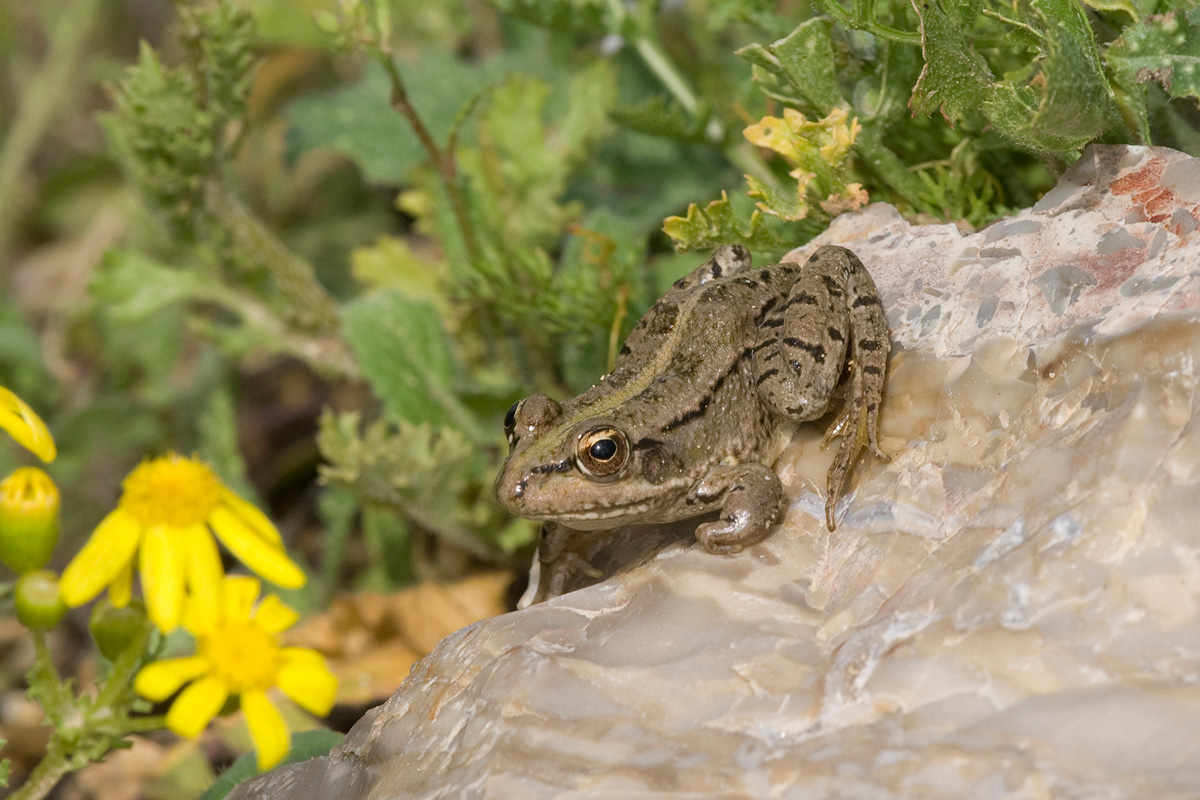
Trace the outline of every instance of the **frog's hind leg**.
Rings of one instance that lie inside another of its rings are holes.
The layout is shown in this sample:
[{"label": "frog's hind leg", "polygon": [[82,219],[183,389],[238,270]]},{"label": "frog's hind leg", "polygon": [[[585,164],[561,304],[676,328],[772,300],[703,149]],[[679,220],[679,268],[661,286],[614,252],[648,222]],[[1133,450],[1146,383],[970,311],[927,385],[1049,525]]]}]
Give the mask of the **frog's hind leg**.
[{"label": "frog's hind leg", "polygon": [[766,405],[779,415],[801,422],[818,419],[825,414],[834,398],[844,366],[851,318],[847,297],[846,268],[823,247],[804,266],[796,276],[785,298],[759,324],[759,336],[754,349],[754,362],[759,395]]},{"label": "frog's hind leg", "polygon": [[[827,433],[826,440],[842,435],[842,443],[829,470],[826,517],[830,531],[836,527],[833,516],[844,482],[863,446],[886,461],[877,441],[878,417],[890,340],[883,310],[874,282],[857,256],[842,247],[824,246],[811,257],[792,286],[784,304],[763,322],[754,360],[761,398],[778,414],[802,422],[822,417],[834,401],[844,398],[843,411]],[[839,388],[839,381],[847,370],[846,383]]]},{"label": "frog's hind leg", "polygon": [[674,283],[672,289],[686,291],[715,279],[740,273],[750,269],[752,261],[750,251],[742,245],[725,245],[717,249],[703,265]]}]

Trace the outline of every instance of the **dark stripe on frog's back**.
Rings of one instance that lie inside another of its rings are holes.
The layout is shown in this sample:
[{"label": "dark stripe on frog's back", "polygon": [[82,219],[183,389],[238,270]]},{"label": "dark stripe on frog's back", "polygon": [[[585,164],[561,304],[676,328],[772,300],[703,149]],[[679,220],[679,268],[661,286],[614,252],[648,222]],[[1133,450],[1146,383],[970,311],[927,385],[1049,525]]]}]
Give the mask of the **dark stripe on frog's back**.
[{"label": "dark stripe on frog's back", "polygon": [[[743,272],[710,280],[701,288],[693,284],[668,291],[635,326],[619,354],[611,374],[589,389],[563,404],[562,423],[540,436],[537,444],[546,449],[546,461],[553,460],[552,447],[561,441],[568,429],[586,418],[611,416],[615,410],[629,404],[644,405],[644,411],[624,408],[622,417],[663,416],[660,425],[691,409],[691,404],[674,415],[663,414],[661,409],[663,385],[654,383],[661,376],[675,375],[693,386],[704,385],[697,398],[708,394],[716,383],[735,369],[744,356],[743,347],[725,346],[719,359],[693,357],[695,353],[681,354],[679,345],[688,337],[707,332],[706,323],[712,318],[696,314],[698,304],[715,302],[709,296],[741,296],[752,299],[746,310],[753,324],[766,306],[781,304],[790,280],[776,280],[745,285]],[[769,268],[774,274],[782,271],[789,275],[796,271],[796,265],[784,264]],[[649,356],[640,365],[633,362],[634,352]],[[580,410],[590,406],[587,417],[580,416]],[[727,328],[734,327],[732,318]]]}]

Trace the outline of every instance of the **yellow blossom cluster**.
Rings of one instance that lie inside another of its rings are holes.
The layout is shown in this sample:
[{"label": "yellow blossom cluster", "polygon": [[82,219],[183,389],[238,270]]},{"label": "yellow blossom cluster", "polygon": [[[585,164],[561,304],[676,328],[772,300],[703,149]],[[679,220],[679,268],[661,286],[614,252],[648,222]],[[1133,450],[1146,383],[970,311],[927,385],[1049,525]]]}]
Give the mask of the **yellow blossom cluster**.
[{"label": "yellow blossom cluster", "polygon": [[[238,697],[255,745],[260,770],[282,761],[290,746],[286,723],[267,695],[275,687],[305,709],[322,717],[332,709],[338,684],[321,655],[310,649],[280,646],[277,636],[299,617],[273,594],[257,603],[262,584],[252,576],[225,577],[216,541],[249,568],[280,587],[297,588],[307,581],[304,572],[287,556],[278,530],[263,513],[224,486],[212,469],[198,459],[172,454],[143,462],[126,477],[118,507],[105,517],[63,573],[58,589],[69,606],[83,605],[108,586],[111,603],[119,608],[130,603],[135,566],[139,574],[148,616],[161,631],[169,632],[181,624],[197,641],[196,655],[150,663],[139,672],[133,685],[138,694],[160,702],[179,692],[166,717],[167,727],[183,736],[196,737],[221,710],[232,695]],[[57,535],[58,492],[49,476],[33,467],[22,467],[0,485],[0,557],[21,572],[27,562],[38,567],[47,560]],[[0,427],[47,463],[56,457],[55,443],[46,425],[22,399],[0,386]],[[53,522],[53,538],[39,533],[44,518]]]}]

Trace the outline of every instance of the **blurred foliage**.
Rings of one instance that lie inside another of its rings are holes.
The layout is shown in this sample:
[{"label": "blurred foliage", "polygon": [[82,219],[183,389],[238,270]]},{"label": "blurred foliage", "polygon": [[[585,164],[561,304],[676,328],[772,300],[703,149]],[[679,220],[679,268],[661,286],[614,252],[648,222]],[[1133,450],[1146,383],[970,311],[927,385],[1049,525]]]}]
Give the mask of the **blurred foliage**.
[{"label": "blurred foliage", "polygon": [[500,422],[510,403],[534,391],[570,397],[608,370],[624,335],[662,288],[702,259],[673,253],[746,242],[760,259],[772,259],[820,232],[834,215],[872,201],[890,202],[906,215],[980,226],[1033,202],[1090,141],[1154,143],[1200,154],[1196,104],[1200,16],[1193,3],[1164,0],[929,0],[700,0],[683,4],[636,0],[334,0],[116,4],[20,1],[0,12],[0,55],[10,66],[0,92],[0,251],[6,289],[0,302],[0,380],[47,413],[63,452],[54,469],[77,542],[115,495],[115,480],[144,455],[172,448],[201,453],[239,493],[257,488],[280,514],[307,503],[289,527],[320,530],[306,547],[325,560],[316,603],[347,578],[381,588],[457,569],[463,559],[514,564],[533,543],[534,525],[507,519],[491,499],[491,482],[506,452]]}]

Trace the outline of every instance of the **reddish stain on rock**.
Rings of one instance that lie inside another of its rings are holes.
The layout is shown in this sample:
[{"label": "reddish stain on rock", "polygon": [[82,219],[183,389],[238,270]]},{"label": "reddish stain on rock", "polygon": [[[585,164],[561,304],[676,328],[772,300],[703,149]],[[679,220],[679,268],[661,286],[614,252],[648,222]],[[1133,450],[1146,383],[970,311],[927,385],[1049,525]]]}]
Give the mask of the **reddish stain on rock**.
[{"label": "reddish stain on rock", "polygon": [[1161,158],[1150,158],[1140,167],[1113,181],[1110,187],[1113,195],[1128,195],[1137,206],[1136,211],[1140,211],[1146,220],[1153,223],[1163,223],[1170,219],[1172,213],[1182,205],[1181,198],[1174,192],[1162,187],[1161,179],[1167,163]]}]

